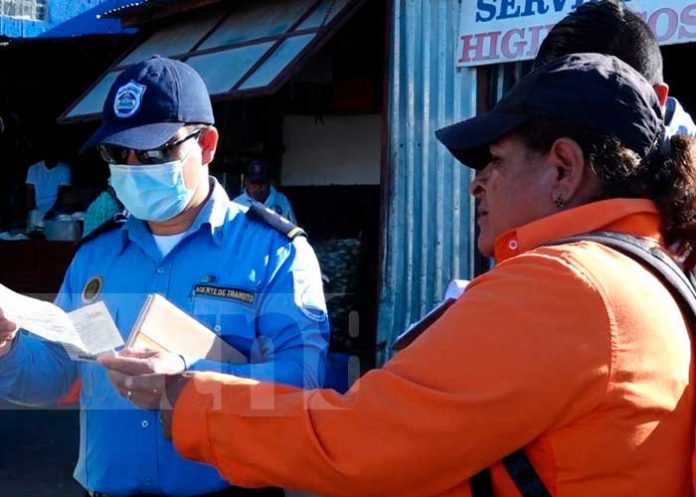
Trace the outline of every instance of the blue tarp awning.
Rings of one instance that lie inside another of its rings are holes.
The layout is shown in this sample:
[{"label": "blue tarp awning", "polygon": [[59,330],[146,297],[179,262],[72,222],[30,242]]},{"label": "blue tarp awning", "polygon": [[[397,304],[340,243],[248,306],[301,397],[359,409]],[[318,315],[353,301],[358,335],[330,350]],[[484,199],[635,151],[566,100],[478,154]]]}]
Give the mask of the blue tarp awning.
[{"label": "blue tarp awning", "polygon": [[105,0],[98,5],[64,22],[41,34],[39,38],[57,38],[74,37],[88,35],[97,35],[134,34],[138,32],[136,28],[124,28],[120,19],[106,18],[100,18],[104,13],[118,9],[132,3],[132,0]]}]

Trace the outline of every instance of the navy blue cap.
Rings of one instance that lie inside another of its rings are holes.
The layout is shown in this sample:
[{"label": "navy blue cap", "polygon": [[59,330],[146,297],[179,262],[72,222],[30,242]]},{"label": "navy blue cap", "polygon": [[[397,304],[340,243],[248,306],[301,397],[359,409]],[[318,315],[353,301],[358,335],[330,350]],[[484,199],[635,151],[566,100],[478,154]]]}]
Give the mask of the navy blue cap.
[{"label": "navy blue cap", "polygon": [[436,131],[436,136],[460,162],[475,169],[483,169],[490,160],[489,146],[522,125],[532,117],[542,117],[577,125],[617,139],[625,146],[646,158],[661,141],[664,134],[664,126],[662,110],[654,90],[648,81],[630,66],[613,56],[586,53],[567,55],[542,66],[519,81],[491,111]]},{"label": "navy blue cap", "polygon": [[146,60],[128,68],[120,74],[110,89],[103,107],[101,126],[82,148],[83,151],[90,147],[102,144],[109,144],[139,150],[146,150],[156,148],[164,144],[185,124],[215,124],[209,93],[204,82],[198,73],[188,64],[175,60],[158,56],[154,56]]},{"label": "navy blue cap", "polygon": [[250,181],[255,182],[266,182],[270,181],[271,177],[270,165],[266,161],[262,159],[258,159],[250,162],[247,167],[247,171],[246,176]]}]

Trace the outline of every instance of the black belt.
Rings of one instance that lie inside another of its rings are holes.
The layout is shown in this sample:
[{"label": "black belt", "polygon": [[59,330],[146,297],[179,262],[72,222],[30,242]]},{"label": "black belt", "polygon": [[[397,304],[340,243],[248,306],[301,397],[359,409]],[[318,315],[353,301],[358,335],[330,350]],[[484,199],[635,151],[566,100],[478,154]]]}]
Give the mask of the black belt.
[{"label": "black belt", "polygon": [[[284,497],[284,490],[277,488],[246,489],[238,487],[231,487],[217,492],[202,494],[195,497]],[[87,492],[86,497],[112,497],[107,494],[96,492]],[[164,497],[163,494],[136,494],[130,497]]]}]

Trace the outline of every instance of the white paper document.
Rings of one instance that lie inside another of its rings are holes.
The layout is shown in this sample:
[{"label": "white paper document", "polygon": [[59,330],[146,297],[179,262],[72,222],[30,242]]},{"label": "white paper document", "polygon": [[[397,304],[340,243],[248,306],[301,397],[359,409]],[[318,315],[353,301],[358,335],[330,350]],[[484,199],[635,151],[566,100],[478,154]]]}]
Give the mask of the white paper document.
[{"label": "white paper document", "polygon": [[125,344],[105,304],[100,301],[67,313],[54,304],[19,294],[0,284],[0,307],[8,319],[18,324],[21,328],[49,341],[61,343],[72,360],[94,360],[96,355],[107,353]]}]

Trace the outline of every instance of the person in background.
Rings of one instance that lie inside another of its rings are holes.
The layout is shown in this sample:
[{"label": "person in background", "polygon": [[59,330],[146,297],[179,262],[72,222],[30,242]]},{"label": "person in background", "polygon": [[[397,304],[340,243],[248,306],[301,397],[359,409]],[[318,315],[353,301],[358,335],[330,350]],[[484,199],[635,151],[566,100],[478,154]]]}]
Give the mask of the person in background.
[{"label": "person in background", "polygon": [[[216,466],[223,476],[243,486],[279,485],[333,497],[388,496],[410,497],[521,496],[516,484],[534,484],[527,496],[682,497],[692,494],[691,483],[696,391],[690,335],[693,330],[668,288],[647,268],[617,250],[589,240],[567,240],[594,231],[612,232],[619,237],[640,237],[664,254],[687,254],[683,266],[689,271],[696,263],[696,176],[696,139],[666,135],[661,106],[651,85],[635,70],[617,58],[594,53],[562,56],[526,76],[489,112],[439,130],[436,135],[457,160],[477,171],[469,191],[477,199],[478,249],[498,262],[493,269],[470,282],[465,292],[422,335],[383,366],[362,376],[345,395],[329,390],[304,391],[284,385],[212,373],[162,375],[161,418],[180,455]],[[135,368],[124,368],[115,380],[121,392],[129,384],[142,384]]]},{"label": "person in background", "polygon": [[287,197],[281,192],[277,191],[275,187],[271,184],[271,171],[269,163],[261,159],[251,161],[248,165],[245,177],[245,192],[234,199],[234,201],[247,206],[251,205],[252,201],[260,202],[294,224],[297,222],[293,209]]},{"label": "person in background", "polygon": [[33,164],[28,169],[25,185],[26,199],[26,207],[29,212],[38,211],[41,217],[49,217],[58,208],[69,193],[69,188],[72,184],[72,176],[70,167],[67,163],[60,161],[54,153],[50,153],[46,159]]},{"label": "person in background", "polygon": [[536,67],[568,54],[589,52],[615,56],[628,64],[640,73],[653,87],[663,110],[668,136],[679,134],[696,137],[696,126],[691,117],[682,107],[675,97],[669,97],[669,87],[663,77],[663,60],[656,37],[647,24],[623,2],[616,0],[603,0],[582,5],[568,15],[553,27],[541,45],[535,60]]},{"label": "person in background", "polygon": [[83,237],[88,235],[96,229],[114,220],[119,214],[124,213],[125,209],[124,205],[118,198],[112,186],[109,184],[105,190],[100,193],[97,197],[88,207],[85,213],[83,231]]}]

